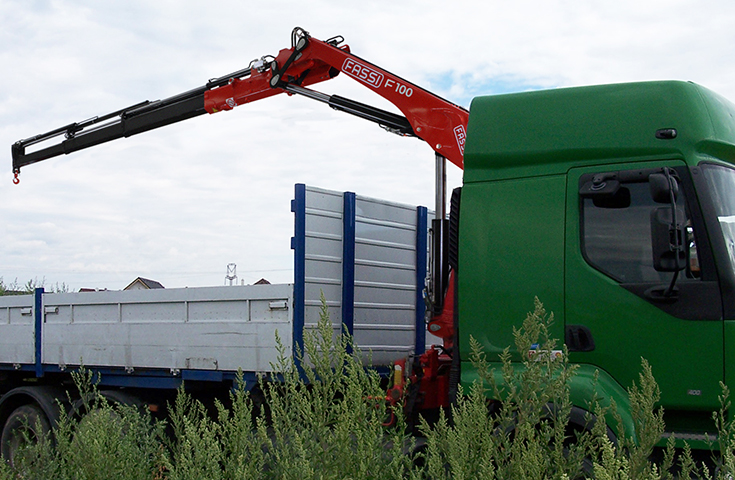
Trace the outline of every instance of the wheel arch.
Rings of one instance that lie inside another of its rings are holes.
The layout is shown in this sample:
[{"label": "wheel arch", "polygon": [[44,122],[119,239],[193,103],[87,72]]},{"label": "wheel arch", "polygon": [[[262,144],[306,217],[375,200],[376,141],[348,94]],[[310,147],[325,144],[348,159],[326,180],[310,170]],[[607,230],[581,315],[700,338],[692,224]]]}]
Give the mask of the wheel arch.
[{"label": "wheel arch", "polygon": [[0,398],[0,426],[5,424],[13,411],[22,406],[32,404],[37,405],[43,412],[52,427],[57,425],[61,417],[62,405],[66,405],[68,401],[65,391],[59,387],[49,386],[25,386],[12,389]]},{"label": "wheel arch", "polygon": [[600,409],[604,415],[603,419],[608,427],[608,435],[612,434],[616,438],[629,438],[636,439],[635,426],[632,415],[629,394],[611,375],[595,366],[586,364],[577,364],[579,365],[569,384],[570,399],[574,407],[573,412],[576,416],[593,415],[590,410]]},{"label": "wheel arch", "polygon": [[[583,408],[573,405],[570,412],[568,424],[572,429],[584,432],[591,432],[599,419],[595,414]],[[607,422],[605,422],[606,432],[607,438],[613,445],[617,446],[618,442],[618,437]]]}]

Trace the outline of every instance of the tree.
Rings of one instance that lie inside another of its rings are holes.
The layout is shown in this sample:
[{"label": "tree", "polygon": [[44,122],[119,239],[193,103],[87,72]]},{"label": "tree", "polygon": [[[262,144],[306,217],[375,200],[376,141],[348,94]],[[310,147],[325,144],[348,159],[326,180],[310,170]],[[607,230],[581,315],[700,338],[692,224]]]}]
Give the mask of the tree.
[{"label": "tree", "polygon": [[6,284],[4,281],[3,277],[0,277],[0,296],[32,294],[36,288],[47,288],[47,291],[54,293],[65,293],[69,291],[69,287],[65,283],[50,285],[46,287],[46,281],[44,276],[39,282],[38,277],[28,280],[22,287],[19,283],[17,277],[12,283]]}]

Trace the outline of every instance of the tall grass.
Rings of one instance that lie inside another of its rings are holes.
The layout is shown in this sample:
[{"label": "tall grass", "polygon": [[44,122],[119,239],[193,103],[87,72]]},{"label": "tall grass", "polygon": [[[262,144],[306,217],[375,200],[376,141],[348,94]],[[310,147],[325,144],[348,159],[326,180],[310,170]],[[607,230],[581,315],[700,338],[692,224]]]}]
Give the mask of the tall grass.
[{"label": "tall grass", "polygon": [[[426,468],[421,474],[432,479],[510,479],[527,478],[570,479],[579,478],[656,480],[671,478],[671,471],[676,468],[685,478],[697,470],[687,450],[677,457],[672,438],[660,463],[652,463],[649,459],[664,430],[663,410],[656,408],[660,395],[649,364],[643,359],[639,382],[628,389],[636,432],[628,432],[614,444],[608,435],[606,423],[595,418],[604,419],[609,412],[595,401],[591,402],[587,428],[573,428],[569,423],[572,406],[568,384],[577,369],[577,365],[570,364],[564,347],[561,355],[551,354],[559,348],[548,332],[553,321],[536,298],[534,311],[529,313],[521,328],[514,331],[515,347],[523,359],[521,368],[511,362],[510,350],[506,349],[501,355],[502,370],[499,381],[477,341],[471,339],[471,359],[480,377],[459,399],[451,414],[451,419],[444,414],[434,426],[424,422],[422,428],[427,440],[425,455]],[[487,398],[499,399],[489,406]],[[728,478],[722,470],[719,478]]]},{"label": "tall grass", "polygon": [[178,479],[208,478],[247,479],[272,478],[287,479],[332,478],[402,478],[410,467],[410,461],[401,451],[405,436],[400,429],[386,431],[381,425],[385,412],[379,399],[383,397],[379,377],[374,371],[364,369],[358,352],[345,336],[334,337],[327,310],[324,305],[317,331],[305,336],[304,352],[299,355],[300,364],[311,367],[301,369],[281,351],[281,358],[277,367],[279,381],[261,381],[258,399],[266,403],[258,415],[253,415],[256,401],[241,387],[232,394],[232,409],[226,409],[221,403],[217,405],[217,419],[210,419],[201,403],[180,391],[171,415],[171,420],[175,434],[165,466],[167,478]]},{"label": "tall grass", "polygon": [[[567,363],[565,355],[559,356],[550,354],[556,349],[555,341],[548,336],[548,328],[553,320],[552,316],[547,317],[542,305],[537,300],[534,312],[529,314],[520,329],[514,331],[515,344],[524,359],[521,370],[513,367],[509,348],[502,353],[502,382],[497,382],[496,377],[478,343],[471,338],[471,358],[480,378],[472,385],[467,395],[461,395],[450,419],[443,415],[434,427],[424,422],[422,429],[427,438],[426,462],[430,478],[565,478],[575,478],[582,473],[585,461],[593,452],[592,432],[584,432],[576,438],[571,438],[567,427],[572,406],[569,397],[568,383],[577,367]],[[501,401],[492,405],[495,415],[488,415],[488,390],[491,397]],[[535,343],[539,347],[530,354]]]},{"label": "tall grass", "polygon": [[53,434],[41,439],[38,443],[30,443],[15,459],[14,468],[10,468],[5,462],[1,462],[0,478],[79,480],[116,480],[153,478],[164,452],[161,447],[160,439],[163,433],[163,424],[153,422],[136,407],[114,404],[107,401],[98,392],[90,371],[83,369],[72,374],[79,391],[79,400],[73,401],[74,409],[70,412],[63,412]]},{"label": "tall grass", "polygon": [[[616,445],[609,440],[604,422],[590,422],[589,428],[576,431],[569,426],[571,406],[568,384],[576,369],[565,357],[548,354],[558,348],[547,332],[553,319],[538,301],[520,329],[514,332],[516,348],[525,359],[521,368],[513,367],[509,349],[501,355],[502,365],[499,382],[478,342],[471,341],[472,359],[480,378],[463,393],[451,411],[442,413],[437,423],[421,422],[422,439],[410,438],[401,411],[395,411],[400,425],[388,429],[382,425],[386,415],[380,377],[372,370],[363,368],[360,352],[346,335],[334,335],[327,308],[323,306],[317,330],[305,336],[304,349],[295,363],[282,348],[276,375],[262,379],[255,392],[246,391],[241,377],[226,404],[217,401],[213,412],[182,388],[170,408],[167,423],[155,420],[137,407],[109,404],[97,390],[88,371],[75,374],[82,401],[75,402],[79,414],[64,414],[51,436],[25,448],[12,467],[0,461],[0,479],[361,479],[365,478],[412,479],[514,479],[525,478],[670,479],[675,469],[679,478],[700,477],[728,479],[735,466],[735,427],[725,415],[730,406],[727,389],[723,385],[722,408],[715,419],[720,430],[721,466],[715,473],[695,464],[687,449],[677,453],[671,441],[660,463],[649,462],[651,451],[663,432],[663,412],[655,407],[659,394],[650,366],[644,361],[639,381],[629,389],[637,437],[623,436]],[[607,412],[593,402],[590,414],[602,419]],[[535,354],[527,355],[532,344],[539,344]]]}]

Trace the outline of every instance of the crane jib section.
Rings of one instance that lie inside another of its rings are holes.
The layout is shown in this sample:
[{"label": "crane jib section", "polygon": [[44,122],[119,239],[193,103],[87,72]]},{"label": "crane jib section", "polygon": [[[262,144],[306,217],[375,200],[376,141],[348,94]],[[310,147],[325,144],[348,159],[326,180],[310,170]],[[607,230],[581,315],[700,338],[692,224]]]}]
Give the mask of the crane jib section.
[{"label": "crane jib section", "polygon": [[[67,154],[116,139],[130,136],[207,113],[211,114],[282,93],[303,95],[326,103],[331,107],[371,121],[396,134],[421,138],[437,153],[462,168],[468,117],[468,111],[351,53],[349,46],[340,44],[343,38],[337,37],[324,41],[312,38],[304,30],[296,28],[292,36],[292,47],[280,51],[276,57],[267,56],[252,62],[248,68],[211,80],[201,87],[161,100],[147,101],[98,117],[71,124],[19,141],[12,145],[14,182],[18,184],[20,168],[55,156]],[[333,78],[341,72],[392,103],[403,115],[393,113],[336,95],[328,95],[305,88]],[[35,151],[26,151],[33,146]]]}]

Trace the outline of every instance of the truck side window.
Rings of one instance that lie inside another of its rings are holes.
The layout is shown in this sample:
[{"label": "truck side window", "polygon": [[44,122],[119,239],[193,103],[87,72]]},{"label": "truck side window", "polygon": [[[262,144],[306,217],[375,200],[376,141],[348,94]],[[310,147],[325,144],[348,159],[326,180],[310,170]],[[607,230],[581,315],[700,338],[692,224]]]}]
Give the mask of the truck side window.
[{"label": "truck side window", "polygon": [[730,263],[730,267],[735,270],[735,170],[720,165],[710,164],[702,164],[702,170],[706,179],[712,196],[716,214],[721,228],[721,232],[729,255]]},{"label": "truck side window", "polygon": [[[654,268],[651,233],[651,212],[663,205],[653,201],[648,181],[621,183],[620,187],[626,202],[613,202],[596,201],[592,198],[582,198],[582,247],[584,256],[592,266],[620,282],[626,284],[649,283],[665,283],[670,281],[673,274],[669,272],[660,272]],[[687,218],[679,219],[685,227],[683,242],[686,252],[687,263],[685,271],[679,277],[680,281],[700,278],[700,273],[693,228]],[[684,193],[680,190],[677,199],[677,211],[686,212]],[[626,201],[629,193],[630,202]]]}]

